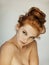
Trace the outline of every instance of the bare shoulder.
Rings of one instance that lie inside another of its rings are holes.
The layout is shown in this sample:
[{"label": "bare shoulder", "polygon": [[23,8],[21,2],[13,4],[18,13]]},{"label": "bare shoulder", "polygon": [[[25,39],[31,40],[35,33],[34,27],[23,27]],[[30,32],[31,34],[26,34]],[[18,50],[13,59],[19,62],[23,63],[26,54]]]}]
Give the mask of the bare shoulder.
[{"label": "bare shoulder", "polygon": [[37,44],[36,40],[30,43],[32,44],[30,45],[32,49],[33,48],[37,48]]},{"label": "bare shoulder", "polygon": [[10,42],[5,42],[1,47],[0,49],[2,53],[2,51],[7,51],[14,52],[15,48],[16,48],[15,45]]},{"label": "bare shoulder", "polygon": [[30,54],[30,65],[35,65],[33,64],[38,65],[39,65],[39,61],[38,52],[37,46],[37,42],[35,41],[32,45],[31,51]]},{"label": "bare shoulder", "polygon": [[14,47],[15,49],[14,45],[8,42],[5,42],[1,47],[1,65],[10,65],[11,60],[15,53],[15,51]]},{"label": "bare shoulder", "polygon": [[26,46],[27,48],[27,50],[33,51],[37,51],[37,43],[38,42],[34,41],[32,42]]},{"label": "bare shoulder", "polygon": [[13,51],[16,47],[17,46],[13,43],[17,43],[15,41],[15,36],[13,37],[7,41],[3,44],[1,46],[1,50],[7,48],[9,48],[11,50],[12,49]]}]

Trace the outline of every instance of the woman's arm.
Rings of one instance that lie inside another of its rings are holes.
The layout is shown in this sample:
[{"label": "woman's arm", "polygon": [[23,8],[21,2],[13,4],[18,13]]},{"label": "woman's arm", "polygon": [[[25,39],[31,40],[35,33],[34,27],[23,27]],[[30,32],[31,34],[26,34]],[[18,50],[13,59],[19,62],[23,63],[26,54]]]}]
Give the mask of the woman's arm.
[{"label": "woman's arm", "polygon": [[37,49],[37,43],[35,43],[37,42],[33,43],[32,49],[30,55],[30,65],[39,65],[39,62]]},{"label": "woman's arm", "polygon": [[14,54],[14,52],[13,45],[11,44],[5,43],[1,48],[1,65],[10,65],[12,58]]}]

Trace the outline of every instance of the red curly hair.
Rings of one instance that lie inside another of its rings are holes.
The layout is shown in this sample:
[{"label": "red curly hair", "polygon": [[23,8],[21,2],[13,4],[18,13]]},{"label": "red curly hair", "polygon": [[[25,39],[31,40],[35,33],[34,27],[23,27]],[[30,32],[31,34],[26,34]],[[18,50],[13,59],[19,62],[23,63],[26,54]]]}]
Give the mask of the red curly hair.
[{"label": "red curly hair", "polygon": [[37,28],[38,27],[39,30],[43,29],[43,26],[45,29],[44,23],[46,22],[45,17],[46,19],[46,14],[38,8],[36,7],[31,7],[28,12],[24,15],[20,15],[18,22],[19,22],[20,26],[20,27],[24,25],[24,23],[27,23],[24,21],[29,20],[29,22],[26,22],[30,24],[31,22],[32,27],[34,24]]}]

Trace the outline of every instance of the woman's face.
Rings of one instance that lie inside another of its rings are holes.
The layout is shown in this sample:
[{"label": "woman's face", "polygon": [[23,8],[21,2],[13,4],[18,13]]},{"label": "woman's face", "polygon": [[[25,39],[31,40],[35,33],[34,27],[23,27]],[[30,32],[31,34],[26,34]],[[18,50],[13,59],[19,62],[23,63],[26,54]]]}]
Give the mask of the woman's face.
[{"label": "woman's face", "polygon": [[35,38],[35,36],[36,38],[39,33],[38,29],[35,29],[37,28],[30,26],[32,25],[26,24],[25,25],[19,28],[17,34],[17,42],[21,45],[23,46],[28,44],[32,42]]}]

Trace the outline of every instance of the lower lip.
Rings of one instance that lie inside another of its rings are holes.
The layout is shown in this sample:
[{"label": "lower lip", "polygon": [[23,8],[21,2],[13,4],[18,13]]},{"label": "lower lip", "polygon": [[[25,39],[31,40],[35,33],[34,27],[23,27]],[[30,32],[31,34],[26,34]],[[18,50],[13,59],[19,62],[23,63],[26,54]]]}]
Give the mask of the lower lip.
[{"label": "lower lip", "polygon": [[21,41],[21,43],[25,44],[25,43]]}]

